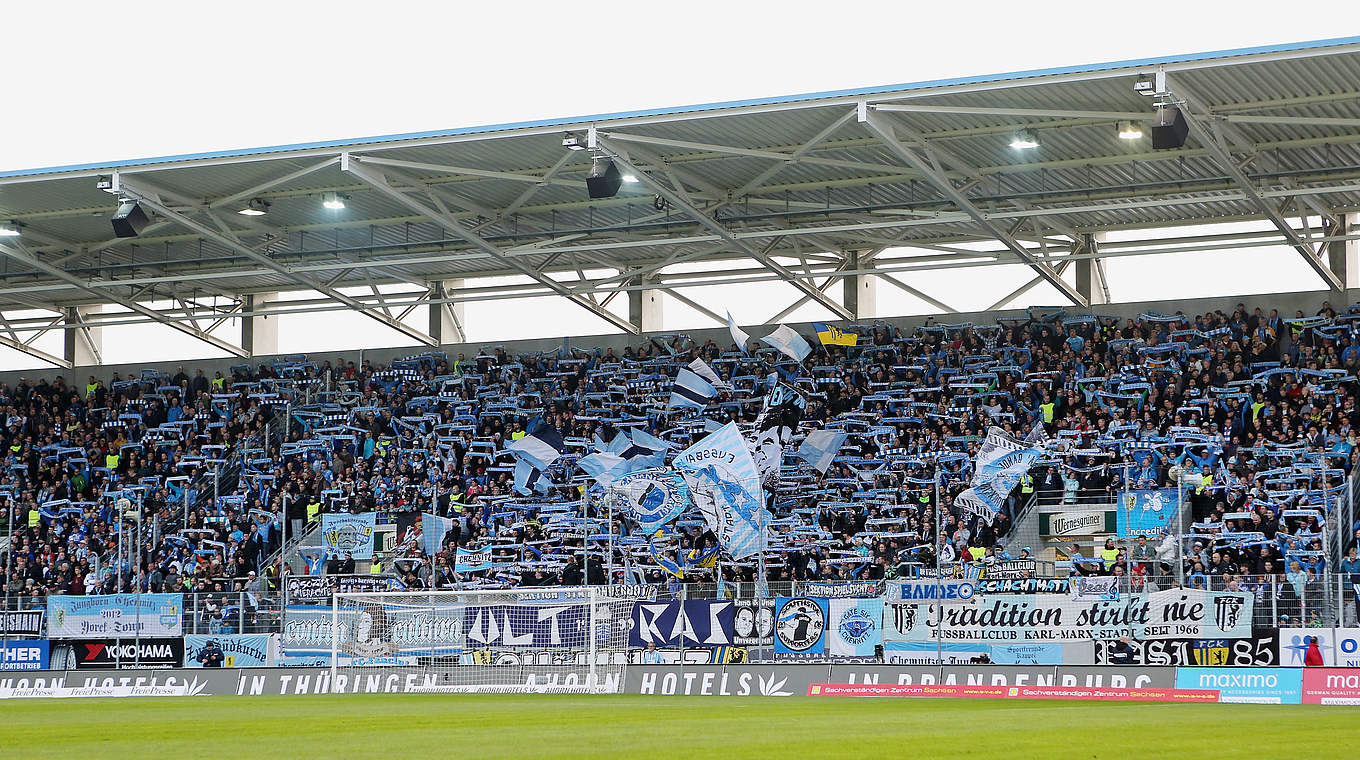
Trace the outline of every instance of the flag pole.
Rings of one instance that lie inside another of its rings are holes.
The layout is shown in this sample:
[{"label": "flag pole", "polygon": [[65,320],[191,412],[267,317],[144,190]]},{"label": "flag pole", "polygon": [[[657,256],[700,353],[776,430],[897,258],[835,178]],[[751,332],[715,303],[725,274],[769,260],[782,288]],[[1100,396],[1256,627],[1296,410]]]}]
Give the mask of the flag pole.
[{"label": "flag pole", "polygon": [[940,499],[940,472],[937,458],[934,464],[933,485],[937,527],[936,532],[937,549],[936,554],[936,588],[935,603],[937,611],[937,625],[935,631],[937,647],[937,664],[943,666],[942,655],[942,645],[940,637],[940,632],[942,625],[942,564],[943,544],[941,544],[943,526],[942,507]]}]

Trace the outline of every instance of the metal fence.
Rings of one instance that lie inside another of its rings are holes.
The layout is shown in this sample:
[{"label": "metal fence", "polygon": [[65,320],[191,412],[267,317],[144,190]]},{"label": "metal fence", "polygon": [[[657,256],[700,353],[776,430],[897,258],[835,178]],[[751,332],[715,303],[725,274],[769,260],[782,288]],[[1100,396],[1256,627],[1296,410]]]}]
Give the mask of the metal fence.
[{"label": "metal fence", "polygon": [[[1239,591],[1255,594],[1254,627],[1350,627],[1360,625],[1360,600],[1357,596],[1357,577],[1331,572],[1316,576],[1211,576],[1191,578],[1183,587],[1219,591]],[[285,593],[272,589],[266,592],[224,591],[185,593],[182,613],[184,634],[282,633],[283,611],[288,603]],[[625,587],[617,587],[621,596],[640,596],[662,600],[742,600],[791,596],[837,596],[842,586],[846,596],[862,594],[865,583],[815,583],[796,581],[767,583],[763,589],[756,583],[697,583]],[[1121,594],[1135,594],[1177,588],[1175,576],[1121,577],[1118,586]],[[8,601],[10,610],[46,609],[46,597],[14,597]],[[859,594],[848,593],[857,585]],[[962,579],[945,579],[954,583]]]}]

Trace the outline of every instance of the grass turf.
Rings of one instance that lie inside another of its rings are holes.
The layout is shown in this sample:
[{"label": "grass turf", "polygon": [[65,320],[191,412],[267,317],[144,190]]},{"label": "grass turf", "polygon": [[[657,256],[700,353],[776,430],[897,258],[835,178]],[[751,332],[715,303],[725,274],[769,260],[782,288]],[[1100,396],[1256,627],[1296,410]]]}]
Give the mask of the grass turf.
[{"label": "grass turf", "polygon": [[10,701],[0,707],[0,747],[5,757],[176,758],[359,758],[448,757],[456,758],[635,757],[658,759],[893,757],[966,758],[1214,758],[1330,758],[1348,755],[1360,740],[1360,710],[1344,707],[1208,704],[1157,704],[921,699],[824,699],[539,695],[330,695],[299,697],[208,697]]}]

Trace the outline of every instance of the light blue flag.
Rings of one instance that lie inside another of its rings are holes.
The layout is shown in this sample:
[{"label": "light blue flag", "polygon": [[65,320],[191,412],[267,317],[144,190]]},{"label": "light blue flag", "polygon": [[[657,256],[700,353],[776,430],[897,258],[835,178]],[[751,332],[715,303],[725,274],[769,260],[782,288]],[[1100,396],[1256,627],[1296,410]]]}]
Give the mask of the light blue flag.
[{"label": "light blue flag", "polygon": [[421,518],[421,533],[422,548],[426,556],[432,558],[438,554],[444,542],[444,538],[453,525],[454,519],[439,516],[429,513],[422,513]]},{"label": "light blue flag", "polygon": [[729,331],[734,342],[743,353],[749,353],[747,346],[749,339],[749,334],[740,329],[729,311],[727,313]]},{"label": "light blue flag", "polygon": [[514,476],[514,490],[521,495],[530,495],[535,492],[547,494],[549,484],[543,476],[543,472],[525,460],[521,459],[516,461]]},{"label": "light blue flag", "polygon": [[591,477],[601,484],[606,486],[628,473],[628,463],[619,455],[603,452],[597,452],[577,460],[576,464]]},{"label": "light blue flag", "polygon": [[671,447],[670,443],[647,433],[639,429],[634,429],[631,433],[631,444],[620,454],[627,462],[630,473],[663,466],[665,462],[666,454]]},{"label": "light blue flag", "polygon": [[780,324],[775,331],[760,341],[778,350],[796,361],[801,362],[811,353],[811,347],[801,335],[791,328]]},{"label": "light blue flag", "polygon": [[817,430],[808,434],[804,441],[797,450],[796,454],[819,472],[825,473],[832,463],[835,456],[848,438],[848,433],[828,430]]},{"label": "light blue flag", "polygon": [[990,428],[976,459],[970,488],[959,494],[954,501],[954,506],[976,515],[989,525],[1001,511],[1005,499],[1031,467],[1043,454],[1044,435],[1042,425],[1025,440],[1016,439],[997,426]]},{"label": "light blue flag", "polygon": [[734,559],[742,559],[760,551],[763,530],[768,526],[769,515],[764,506],[764,493],[759,472],[743,436],[735,423],[729,423],[677,455],[672,464],[686,475],[692,500],[719,541]]}]

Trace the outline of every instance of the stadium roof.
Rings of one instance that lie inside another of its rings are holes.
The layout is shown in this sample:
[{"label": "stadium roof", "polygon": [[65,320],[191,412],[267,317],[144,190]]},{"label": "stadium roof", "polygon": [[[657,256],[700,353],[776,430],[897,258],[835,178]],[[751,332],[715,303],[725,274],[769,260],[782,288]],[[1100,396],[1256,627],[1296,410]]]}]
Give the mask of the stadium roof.
[{"label": "stadium roof", "polygon": [[[207,333],[216,320],[275,313],[355,309],[425,345],[441,340],[400,321],[414,309],[474,300],[559,294],[626,332],[641,328],[604,307],[622,292],[784,279],[836,319],[856,316],[827,292],[840,278],[928,268],[1024,263],[1042,281],[1076,304],[1086,305],[1091,289],[1070,284],[1069,266],[1117,255],[1287,243],[1317,272],[1320,287],[1344,291],[1344,280],[1327,265],[1326,244],[1353,237],[1343,221],[1360,203],[1360,36],[1304,43],[633,112],[0,173],[0,220],[21,234],[0,239],[0,312],[40,309],[55,315],[3,319],[0,343],[59,363],[30,346],[45,330],[82,330],[100,323],[163,322],[241,357],[251,352]],[[1182,112],[1189,133],[1183,147],[1155,150],[1149,138],[1119,139],[1116,125],[1131,121],[1145,133],[1174,108]],[[1194,239],[1155,235],[1158,228],[1228,220],[1269,220],[1270,233]],[[584,185],[593,153],[609,157],[630,178],[614,198],[589,199]],[[109,221],[120,197],[138,199],[152,221],[136,238],[113,238]],[[1099,232],[1133,228],[1152,230],[1144,242],[1101,244]],[[465,287],[461,280],[520,275],[526,284],[493,288]],[[277,303],[261,294],[313,290],[317,298]],[[1019,151],[1010,144],[1020,130],[1032,130],[1039,147]],[[84,316],[74,307],[113,303],[112,314]],[[322,208],[325,193],[340,193],[344,210]],[[1156,96],[1134,91],[1142,77],[1150,77]],[[676,296],[717,320],[722,315],[683,296]],[[562,143],[569,134],[589,149],[572,151]],[[253,201],[266,216],[239,215]],[[410,283],[402,294],[381,289],[393,283]]]}]

